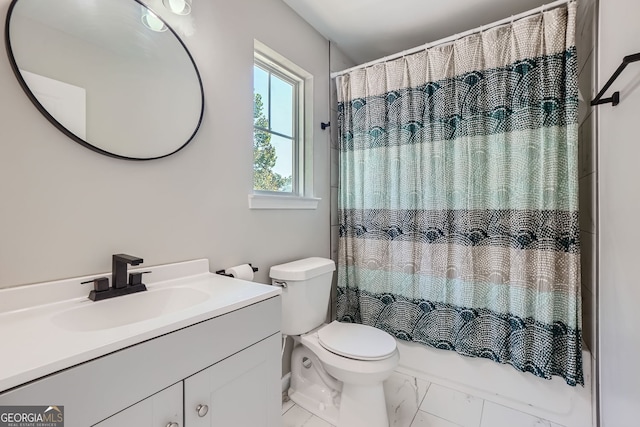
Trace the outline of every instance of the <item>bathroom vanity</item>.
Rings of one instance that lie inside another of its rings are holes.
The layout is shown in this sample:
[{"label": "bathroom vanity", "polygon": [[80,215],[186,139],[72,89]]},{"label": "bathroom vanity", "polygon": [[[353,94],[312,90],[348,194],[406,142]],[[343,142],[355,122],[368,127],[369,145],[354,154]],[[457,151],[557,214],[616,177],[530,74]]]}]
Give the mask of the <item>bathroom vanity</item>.
[{"label": "bathroom vanity", "polygon": [[65,427],[110,426],[162,427],[201,426],[268,427],[281,425],[280,367],[280,292],[278,288],[239,280],[210,273],[207,259],[148,268],[152,273],[145,277],[149,291],[94,303],[87,299],[88,290],[78,283],[92,277],[0,290],[0,339],[6,346],[0,367],[0,405],[51,405],[64,406]]}]

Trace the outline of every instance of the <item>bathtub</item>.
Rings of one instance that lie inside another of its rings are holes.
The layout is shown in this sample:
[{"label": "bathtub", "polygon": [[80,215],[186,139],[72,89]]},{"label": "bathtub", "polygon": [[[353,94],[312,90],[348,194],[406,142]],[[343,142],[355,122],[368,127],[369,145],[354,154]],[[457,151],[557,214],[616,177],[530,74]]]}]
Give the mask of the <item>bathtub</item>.
[{"label": "bathtub", "polygon": [[486,359],[463,356],[451,351],[437,349],[410,342],[398,340],[398,347],[400,354],[400,364],[397,371],[441,385],[450,387],[493,402],[552,421],[566,427],[590,427],[595,425],[592,406],[592,357],[589,351],[583,350],[583,364],[585,385],[573,387],[567,385],[562,377],[555,377],[551,380],[542,379],[531,374],[518,371],[510,365],[504,365]]}]

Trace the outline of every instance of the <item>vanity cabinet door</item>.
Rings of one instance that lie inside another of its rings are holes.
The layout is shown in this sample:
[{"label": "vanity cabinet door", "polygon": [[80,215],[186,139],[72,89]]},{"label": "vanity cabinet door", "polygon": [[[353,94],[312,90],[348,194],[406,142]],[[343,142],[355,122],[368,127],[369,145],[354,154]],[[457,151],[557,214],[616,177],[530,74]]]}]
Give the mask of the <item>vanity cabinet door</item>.
[{"label": "vanity cabinet door", "polygon": [[185,380],[185,427],[196,427],[231,426],[236,427],[272,427],[281,426],[281,387],[280,334],[275,334],[241,351],[190,377]]},{"label": "vanity cabinet door", "polygon": [[165,427],[170,426],[175,427],[182,427],[183,417],[183,383],[180,382],[137,403],[93,426],[96,427]]}]

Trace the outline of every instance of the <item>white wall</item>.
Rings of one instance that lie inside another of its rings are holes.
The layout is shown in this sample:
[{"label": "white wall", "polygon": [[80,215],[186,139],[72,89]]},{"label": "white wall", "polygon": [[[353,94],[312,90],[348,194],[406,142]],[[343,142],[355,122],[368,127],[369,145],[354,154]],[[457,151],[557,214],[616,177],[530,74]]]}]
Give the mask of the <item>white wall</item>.
[{"label": "white wall", "polygon": [[[331,257],[337,264],[338,260],[338,249],[339,229],[338,204],[339,174],[339,147],[338,132],[339,128],[338,117],[338,106],[336,80],[332,79],[330,83],[330,103],[331,125],[330,129],[331,135],[331,150],[330,154],[331,160],[331,219],[330,223],[331,227],[331,235],[330,239],[331,249]],[[330,51],[330,70],[332,73],[342,71],[356,65],[355,62],[345,55],[335,43],[331,42]],[[332,288],[332,292],[330,312],[328,316],[329,320],[333,320],[337,317],[335,311],[336,299],[337,274],[335,274]]]},{"label": "white wall", "polygon": [[[583,360],[584,378],[591,377],[590,388],[592,419],[597,419],[597,377],[596,373],[597,351],[597,291],[598,287],[596,247],[598,232],[597,224],[596,189],[598,173],[597,168],[595,108],[589,105],[595,94],[596,79],[596,44],[597,0],[583,0],[578,3],[578,10],[576,32],[576,41],[578,53],[578,65],[580,98],[579,111],[579,174],[581,261],[582,329],[584,343],[590,351],[591,361]],[[590,372],[586,372],[588,366],[592,367]],[[582,353],[586,357],[590,353]]]},{"label": "white wall", "polygon": [[[122,252],[144,257],[145,266],[198,258],[209,258],[212,270],[248,261],[261,268],[256,280],[267,282],[270,265],[308,256],[330,256],[328,227],[330,199],[329,154],[329,133],[320,130],[319,122],[329,120],[328,42],[279,0],[198,0],[193,3],[193,34],[183,38],[200,69],[205,90],[205,115],[199,132],[190,145],[174,156],[149,162],[135,162],[113,159],[93,152],[70,140],[52,126],[28,100],[13,75],[5,54],[0,56],[0,287],[5,287],[108,271],[111,267],[111,254]],[[252,188],[252,114],[253,91],[252,72],[254,37],[314,74],[314,164],[315,196],[323,198],[317,210],[266,211],[248,210],[247,197]],[[10,0],[0,0],[0,14],[5,16]]]},{"label": "white wall", "polygon": [[[583,352],[584,357],[591,356],[591,361],[583,360],[584,377],[592,379],[588,382],[592,420],[597,420],[597,377],[596,373],[597,361],[597,291],[598,287],[597,276],[597,240],[598,232],[597,223],[596,190],[598,173],[597,166],[595,108],[589,105],[595,95],[596,83],[597,6],[598,0],[583,0],[578,3],[576,34],[576,42],[578,54],[578,74],[580,96],[579,111],[579,194],[581,257],[582,330],[583,340],[590,352]],[[591,371],[587,372],[589,366]]]},{"label": "white wall", "polygon": [[[638,403],[640,399],[640,335],[638,331],[638,308],[640,301],[640,280],[637,267],[640,259],[640,228],[638,222],[640,207],[640,169],[637,162],[640,157],[640,140],[638,136],[638,119],[640,115],[640,63],[634,63],[627,68],[606,96],[618,89],[622,94],[619,106],[604,105],[597,107],[599,136],[598,162],[599,256],[599,344],[601,427],[632,427],[638,425]],[[640,52],[640,27],[638,23],[640,4],[637,0],[608,0],[600,2],[598,89],[602,87],[619,65],[624,56]]]},{"label": "white wall", "polygon": [[595,134],[595,108],[589,105],[595,94],[596,24],[596,0],[583,0],[578,5],[578,15],[576,33],[576,41],[578,52],[578,65],[580,98],[579,109],[579,161],[580,217],[582,302],[583,320],[582,324],[583,338],[588,348],[594,353],[596,341],[595,334],[596,329],[595,320],[595,295],[597,291],[597,278],[594,273],[596,264],[595,251],[595,245],[597,232],[596,209],[596,184],[597,178]]}]

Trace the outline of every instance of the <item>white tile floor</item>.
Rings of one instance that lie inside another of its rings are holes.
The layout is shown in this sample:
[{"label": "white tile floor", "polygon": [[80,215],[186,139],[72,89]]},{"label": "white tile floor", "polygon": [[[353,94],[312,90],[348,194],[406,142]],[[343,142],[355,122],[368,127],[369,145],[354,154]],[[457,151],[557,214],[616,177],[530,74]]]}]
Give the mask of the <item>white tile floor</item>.
[{"label": "white tile floor", "polygon": [[[554,423],[475,396],[470,395],[454,389],[396,372],[384,383],[390,427],[563,427]],[[283,427],[331,427],[333,426],[290,401],[283,404]]]}]

